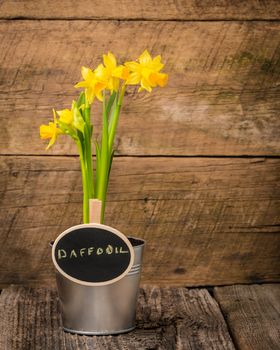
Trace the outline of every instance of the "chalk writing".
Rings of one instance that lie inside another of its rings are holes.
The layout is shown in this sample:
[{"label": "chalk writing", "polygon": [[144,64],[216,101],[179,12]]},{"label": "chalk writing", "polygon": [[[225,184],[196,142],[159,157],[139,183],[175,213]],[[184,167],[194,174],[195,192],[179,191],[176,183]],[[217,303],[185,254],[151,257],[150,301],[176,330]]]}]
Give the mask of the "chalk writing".
[{"label": "chalk writing", "polygon": [[68,232],[63,233],[54,244],[53,249],[53,257],[59,271],[69,278],[73,278],[82,282],[102,284],[106,282],[115,280],[116,278],[120,278],[128,272],[133,263],[134,256],[133,248],[130,241],[121,233],[112,228],[99,225],[96,228],[93,223],[89,225],[83,225],[68,229]]},{"label": "chalk writing", "polygon": [[68,251],[64,249],[58,249],[57,253],[58,259],[58,260],[68,258],[72,259],[73,258],[81,258],[89,256],[111,255],[112,254],[129,254],[129,251],[120,246],[115,246],[109,245],[106,247],[85,247],[78,249],[73,249],[69,251]]},{"label": "chalk writing", "polygon": [[113,253],[113,247],[110,245],[108,245],[106,249],[106,253],[109,254],[109,255]]},{"label": "chalk writing", "polygon": [[77,255],[74,249],[72,251],[71,249],[70,258],[75,257],[77,258]]}]

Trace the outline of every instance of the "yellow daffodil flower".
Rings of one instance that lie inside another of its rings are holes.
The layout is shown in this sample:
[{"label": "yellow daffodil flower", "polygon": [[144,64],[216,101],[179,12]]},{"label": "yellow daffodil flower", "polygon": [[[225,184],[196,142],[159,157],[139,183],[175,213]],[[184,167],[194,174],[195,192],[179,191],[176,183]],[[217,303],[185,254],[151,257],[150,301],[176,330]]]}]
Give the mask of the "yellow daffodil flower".
[{"label": "yellow daffodil flower", "polygon": [[54,121],[49,123],[48,125],[41,125],[40,128],[40,135],[41,139],[50,139],[50,141],[46,149],[47,150],[53,145],[56,140],[58,135],[62,133],[60,129],[57,126],[57,122],[55,110],[53,108],[53,117]]},{"label": "yellow daffodil flower", "polygon": [[164,87],[167,83],[168,75],[164,73],[160,73],[160,70],[165,66],[161,61],[161,56],[159,55],[153,59],[150,55],[146,49],[140,56],[137,60],[137,62],[134,61],[130,62],[126,62],[125,65],[131,72],[129,76],[126,81],[126,85],[135,85],[140,84],[139,91],[144,90],[151,92],[153,88],[157,86]]},{"label": "yellow daffodil flower", "polygon": [[115,56],[110,52],[109,51],[107,55],[103,55],[103,60],[104,66],[103,64],[99,64],[97,68],[96,68],[94,72],[95,76],[102,80],[107,82],[106,87],[108,89],[112,92],[114,91],[118,91],[120,79],[125,80],[128,78],[129,72],[128,68],[123,65],[117,65],[117,62]]},{"label": "yellow daffodil flower", "polygon": [[69,126],[75,127],[73,128],[81,131],[82,133],[84,130],[84,121],[80,112],[75,101],[73,101],[72,104],[71,110],[67,109],[61,110],[62,111],[57,111],[57,113],[59,116],[60,117],[59,122],[61,122]]},{"label": "yellow daffodil flower", "polygon": [[103,100],[101,91],[106,88],[107,82],[103,80],[99,77],[98,78],[91,69],[84,67],[81,68],[81,73],[84,80],[84,81],[80,82],[75,85],[76,88],[81,88],[79,87],[85,88],[85,94],[89,104],[93,103],[94,97],[96,97],[101,101]]}]

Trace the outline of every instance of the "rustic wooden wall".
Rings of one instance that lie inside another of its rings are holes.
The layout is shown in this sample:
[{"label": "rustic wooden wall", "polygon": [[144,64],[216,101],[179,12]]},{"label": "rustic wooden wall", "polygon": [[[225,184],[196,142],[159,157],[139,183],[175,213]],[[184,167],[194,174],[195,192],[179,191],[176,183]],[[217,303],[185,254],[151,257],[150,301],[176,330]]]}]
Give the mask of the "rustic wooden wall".
[{"label": "rustic wooden wall", "polygon": [[[70,141],[61,139],[51,151],[46,152],[38,134],[39,125],[49,119],[52,107],[65,108],[76,94],[72,84],[80,79],[79,66],[96,64],[102,53],[111,50],[122,59],[135,57],[147,47],[154,54],[162,53],[170,80],[167,88],[148,94],[136,95],[134,88],[127,94],[117,136],[116,151],[108,197],[107,222],[127,234],[145,238],[147,242],[142,282],[166,285],[219,285],[280,280],[280,222],[279,201],[280,145],[279,138],[280,42],[280,1],[185,1],[156,1],[146,0],[130,2],[126,0],[105,2],[82,0],[78,5],[70,0],[56,1],[4,1],[0,2],[0,94],[1,116],[0,141],[1,177],[0,214],[1,222],[0,245],[0,287],[10,284],[51,285],[54,281],[48,243],[67,227],[81,222],[81,183],[77,153]],[[97,129],[101,123],[96,115]]]}]

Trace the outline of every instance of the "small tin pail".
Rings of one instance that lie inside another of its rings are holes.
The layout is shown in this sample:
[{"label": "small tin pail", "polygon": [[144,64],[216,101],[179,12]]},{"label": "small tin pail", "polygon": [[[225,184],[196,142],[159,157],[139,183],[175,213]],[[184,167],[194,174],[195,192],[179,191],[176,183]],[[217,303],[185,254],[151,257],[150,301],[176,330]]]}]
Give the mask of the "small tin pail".
[{"label": "small tin pail", "polygon": [[143,252],[145,241],[137,238],[127,237],[133,247],[135,255],[132,267],[124,277],[113,283],[101,286],[90,286],[84,285],[74,282],[63,275],[56,269],[56,279],[62,317],[62,321],[64,330],[73,333],[88,335],[104,335],[124,333],[135,329],[135,318],[137,298],[139,286]]}]

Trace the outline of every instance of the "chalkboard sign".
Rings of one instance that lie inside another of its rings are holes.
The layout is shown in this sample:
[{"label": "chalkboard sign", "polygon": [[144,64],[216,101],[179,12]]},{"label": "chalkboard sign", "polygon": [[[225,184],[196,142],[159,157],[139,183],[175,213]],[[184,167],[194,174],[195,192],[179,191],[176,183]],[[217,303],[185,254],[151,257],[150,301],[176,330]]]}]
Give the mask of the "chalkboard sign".
[{"label": "chalkboard sign", "polygon": [[55,266],[58,271],[67,278],[80,284],[94,286],[110,284],[120,279],[126,275],[132,267],[134,260],[134,251],[131,244],[125,235],[113,228],[102,224],[85,224],[72,227],[60,234],[55,241],[52,248],[52,258]]}]

